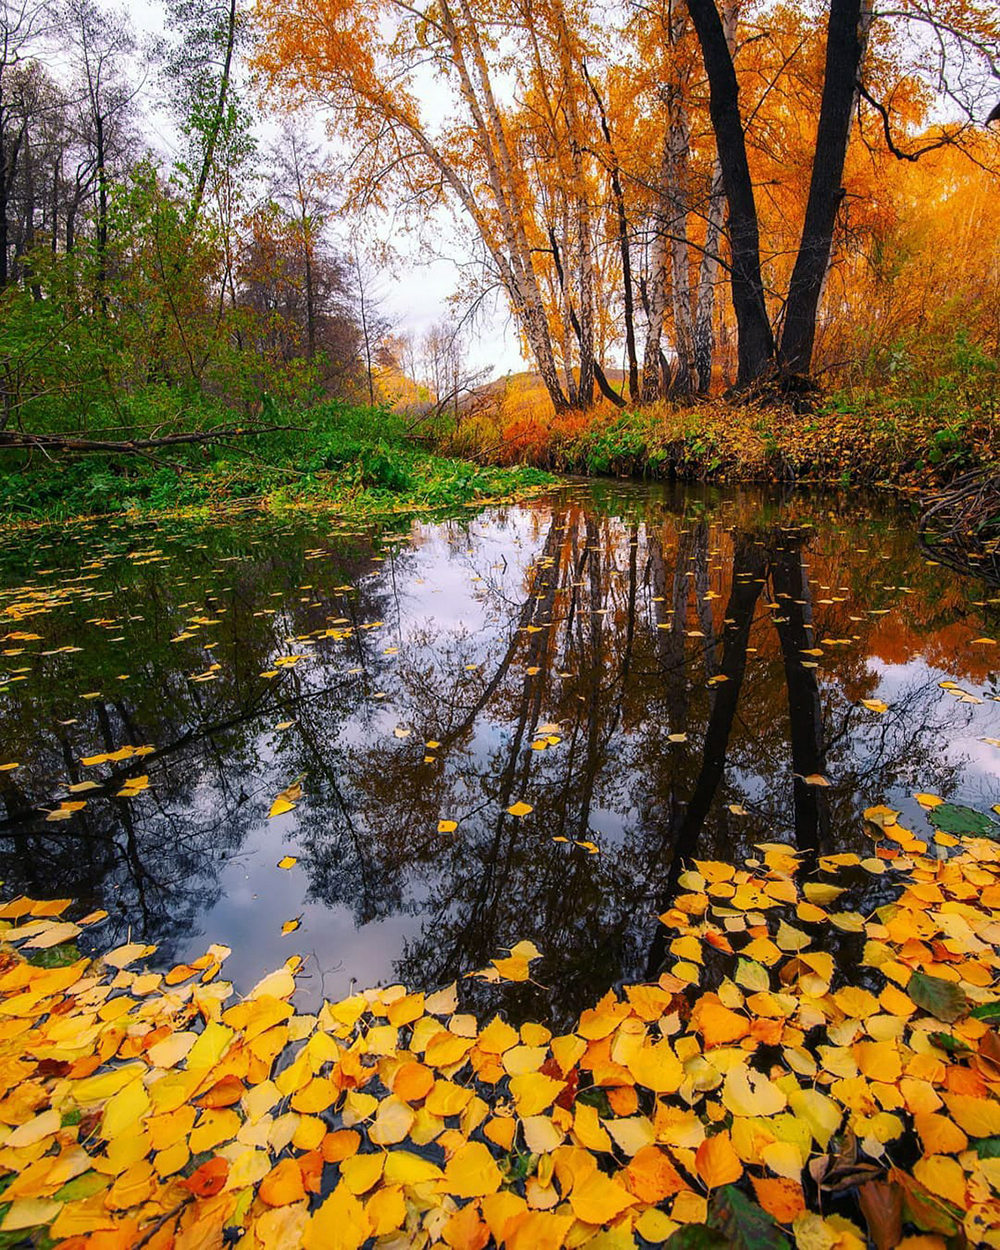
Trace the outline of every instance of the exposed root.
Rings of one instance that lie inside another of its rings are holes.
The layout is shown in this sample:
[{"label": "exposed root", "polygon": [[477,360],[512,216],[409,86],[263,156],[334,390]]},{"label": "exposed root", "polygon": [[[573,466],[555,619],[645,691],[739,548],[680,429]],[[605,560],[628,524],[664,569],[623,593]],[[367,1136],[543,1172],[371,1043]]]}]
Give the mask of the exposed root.
[{"label": "exposed root", "polygon": [[982,576],[995,585],[1000,585],[1000,465],[992,464],[965,474],[952,481],[947,487],[925,495],[918,528],[922,545],[938,561],[957,570]]}]

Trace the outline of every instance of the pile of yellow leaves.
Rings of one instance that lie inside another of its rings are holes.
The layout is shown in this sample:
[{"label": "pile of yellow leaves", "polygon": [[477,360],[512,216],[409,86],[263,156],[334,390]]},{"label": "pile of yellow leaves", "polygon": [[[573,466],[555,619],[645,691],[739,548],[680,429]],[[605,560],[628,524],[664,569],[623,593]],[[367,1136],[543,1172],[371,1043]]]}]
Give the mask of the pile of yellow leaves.
[{"label": "pile of yellow leaves", "polygon": [[[0,1246],[203,1248],[222,1246],[358,1250],[362,1245],[538,1248],[673,1245],[939,1250],[956,1243],[1000,1244],[1000,1004],[994,1001],[1000,928],[1000,846],[938,833],[938,858],[884,807],[867,813],[887,902],[871,915],[836,910],[839,874],[858,867],[858,857],[833,855],[808,864],[788,846],[768,844],[743,867],[694,861],[666,915],[670,967],[656,982],[610,992],[566,1033],[461,1013],[456,985],[428,995],[396,986],[361,993],[307,1016],[292,1009],[297,956],[238,1001],[218,975],[229,950],[220,947],[165,974],[136,970],[154,949],[134,942],[92,960],[78,957],[72,942],[104,913],[67,922],[68,901],[14,900],[0,910]],[[477,975],[493,982],[527,980],[537,948],[522,942]],[[858,960],[841,973],[823,944],[831,925],[856,939]]]}]

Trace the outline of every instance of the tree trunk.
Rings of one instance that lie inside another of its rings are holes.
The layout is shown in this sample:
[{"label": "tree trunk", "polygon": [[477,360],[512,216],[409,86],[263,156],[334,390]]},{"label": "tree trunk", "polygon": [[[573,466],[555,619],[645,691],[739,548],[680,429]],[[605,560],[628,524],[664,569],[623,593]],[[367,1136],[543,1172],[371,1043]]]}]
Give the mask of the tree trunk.
[{"label": "tree trunk", "polygon": [[[570,407],[561,389],[546,315],[531,257],[531,251],[524,227],[514,168],[475,21],[465,0],[459,0],[465,29],[461,32],[450,7],[445,1],[441,6],[442,28],[449,39],[454,65],[459,74],[460,90],[470,109],[487,164],[488,179],[500,220],[508,255],[501,268],[514,306],[515,316],[520,320],[536,361],[540,375],[557,412],[565,411]],[[466,61],[466,40],[472,58],[483,99],[481,104]],[[434,153],[440,163],[440,154]]]},{"label": "tree trunk", "polygon": [[617,236],[622,267],[624,322],[629,396],[632,403],[636,402],[640,395],[634,319],[634,294],[628,233],[628,222],[620,174],[620,166],[616,150],[614,146],[603,102],[584,64],[583,71],[597,106],[602,132],[609,154],[610,168],[609,172],[617,229]]},{"label": "tree trunk", "polygon": [[773,365],[775,346],[766,306],[760,262],[759,225],[739,106],[737,78],[722,22],[714,0],[685,0],[701,47],[710,90],[710,112],[729,210],[728,226],[732,259],[732,294],[738,329],[738,363],[737,386],[747,386],[764,375]]},{"label": "tree trunk", "polygon": [[670,88],[668,92],[668,123],[666,179],[663,189],[669,214],[667,226],[671,267],[671,297],[674,327],[674,344],[677,361],[670,393],[680,397],[689,395],[694,387],[693,334],[693,319],[691,301],[689,245],[687,235],[687,219],[689,207],[688,167],[689,147],[689,127],[681,94],[683,86]]},{"label": "tree trunk", "polygon": [[593,258],[588,206],[581,200],[578,206],[577,238],[578,248],[578,283],[580,310],[580,333],[579,337],[580,355],[580,371],[578,385],[578,403],[581,408],[590,408],[594,400],[595,371],[593,297]]},{"label": "tree trunk", "polygon": [[105,120],[98,107],[95,111],[96,162],[98,196],[98,211],[96,227],[97,262],[96,284],[101,312],[107,312],[107,298],[105,289],[107,273],[108,215],[108,193],[104,125]]},{"label": "tree trunk", "polygon": [[312,246],[308,223],[303,213],[302,227],[303,232],[304,266],[304,279],[306,303],[307,341],[307,358],[312,361],[315,357],[316,341],[316,323],[314,286],[312,264]]},{"label": "tree trunk", "polygon": [[717,159],[714,167],[707,215],[704,251],[700,261],[695,315],[693,353],[698,395],[708,395],[711,386],[714,349],[714,330],[713,326],[715,286],[719,267],[718,253],[725,210],[725,194],[720,166]]},{"label": "tree trunk", "polygon": [[810,186],[800,244],[790,282],[779,354],[781,370],[787,374],[807,373],[811,364],[819,302],[831,254],[836,215],[845,192],[841,185],[859,74],[867,40],[867,21],[863,0],[830,0],[824,81]]},{"label": "tree trunk", "polygon": [[[653,234],[645,292],[646,336],[644,347],[641,397],[643,402],[654,402],[661,395],[661,344],[667,301],[667,265],[669,248],[665,236],[664,223],[660,217],[661,202],[654,210]],[[669,137],[665,141],[661,162],[660,187],[666,182],[669,157]]]},{"label": "tree trunk", "polygon": [[236,0],[230,0],[227,18],[226,45],[218,95],[216,100],[195,192],[188,213],[189,224],[194,222],[199,214],[214,160],[216,148],[224,120],[230,83],[236,31]]}]

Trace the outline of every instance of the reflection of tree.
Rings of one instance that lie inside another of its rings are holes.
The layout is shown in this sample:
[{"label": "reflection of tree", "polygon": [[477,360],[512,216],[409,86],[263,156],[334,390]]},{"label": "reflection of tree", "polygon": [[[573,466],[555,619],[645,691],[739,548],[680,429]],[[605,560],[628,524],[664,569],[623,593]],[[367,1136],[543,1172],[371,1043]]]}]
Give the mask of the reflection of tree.
[{"label": "reflection of tree", "polygon": [[[664,850],[669,854],[669,866],[657,905],[658,912],[664,910],[675,892],[683,862],[697,853],[700,833],[709,815],[724,775],[728,749],[747,665],[747,649],[755,610],[767,569],[766,557],[760,544],[740,535],[734,545],[732,589],[726,612],[721,661],[715,677],[724,679],[717,681],[711,697],[711,709],[704,737],[700,765],[688,802],[677,810]],[[653,978],[658,972],[664,956],[666,931],[658,926],[650,951],[648,974]]]},{"label": "reflection of tree", "polygon": [[796,536],[786,535],[784,543],[776,547],[772,570],[772,582],[775,599],[781,605],[773,619],[779,636],[786,684],[793,779],[794,825],[797,846],[813,861],[829,840],[830,815],[825,786],[815,783],[826,772],[826,752],[821,701],[816,671],[805,658],[807,651],[815,649],[812,615],[812,594],[802,561],[801,546]]},{"label": "reflection of tree", "polygon": [[[539,976],[549,987],[506,987],[499,996],[512,1012],[564,1020],[618,979],[657,970],[665,955],[657,922],[689,857],[741,861],[761,841],[791,841],[809,855],[829,849],[867,851],[859,811],[909,781],[948,794],[962,771],[945,760],[941,737],[970,711],[942,700],[934,672],[915,663],[883,718],[857,708],[878,682],[868,658],[876,648],[933,653],[959,594],[919,562],[907,537],[833,503],[823,528],[808,527],[809,502],[764,503],[754,494],[676,500],[604,487],[607,507],[563,494],[557,504],[490,513],[471,526],[426,527],[379,565],[368,540],[287,526],[208,534],[171,564],[142,564],[124,539],[106,561],[95,595],[114,588],[115,608],[86,599],[45,619],[45,648],[87,642],[82,653],[52,656],[28,683],[0,694],[23,770],[0,775],[5,878],[17,889],[78,895],[109,908],[121,928],[140,917],[146,936],[181,945],[219,896],[219,867],[240,851],[271,797],[303,773],[306,797],[291,818],[311,903],[348,908],[358,926],[407,915],[410,936],[391,974],[428,986],[482,966],[501,949],[529,936],[546,954]],[[81,755],[126,744],[156,747],[142,762],[103,767],[85,810],[65,824],[46,825],[38,810],[94,771],[78,767]],[[469,613],[432,615],[435,572],[469,577]],[[141,771],[150,774],[150,793],[136,802],[115,797],[123,779]],[[106,643],[98,610],[128,634],[128,661]],[[271,682],[259,674],[289,652],[309,656]],[[200,615],[219,621],[180,643],[170,642]],[[545,721],[558,723],[560,744],[536,750]],[[499,995],[466,982],[473,1005],[486,1009]],[[859,904],[879,897],[866,877],[856,885]],[[221,680],[191,682],[218,658]],[[519,799],[535,807],[524,819],[506,812]],[[322,638],[331,621],[346,620],[341,638]],[[831,789],[804,783],[815,772],[831,776]],[[459,821],[454,835],[436,833],[441,817]],[[278,719],[296,722],[279,736],[270,729]],[[104,692],[82,705],[79,691]],[[806,652],[820,646],[817,669]]]},{"label": "reflection of tree", "polygon": [[[206,553],[193,569],[189,545],[185,561],[126,569],[109,557],[107,575],[118,614],[85,622],[89,602],[108,603],[105,582],[73,609],[48,613],[39,629],[53,658],[37,663],[29,698],[15,686],[4,710],[5,727],[23,766],[14,773],[0,773],[0,842],[6,888],[43,896],[66,895],[108,908],[117,935],[133,929],[171,947],[197,936],[197,918],[218,896],[218,868],[238,850],[253,819],[246,805],[250,793],[280,789],[268,778],[264,726],[317,704],[335,703],[345,716],[360,697],[357,685],[317,664],[306,680],[293,668],[276,685],[260,677],[274,656],[288,652],[288,636],[314,631],[343,610],[343,594],[332,589],[368,569],[371,547],[353,542],[324,569],[323,585],[305,605],[292,594],[302,573],[303,536],[275,534],[262,555],[260,535],[243,544],[223,529],[195,549]],[[205,635],[179,645],[171,642],[199,612],[220,623],[211,649]],[[153,752],[96,767],[81,767],[81,756],[150,744]],[[350,607],[362,621],[383,614],[382,587],[373,582]],[[227,593],[211,588],[214,561],[233,558],[233,546],[240,554]],[[113,629],[130,628],[128,658],[92,635],[106,623]],[[85,798],[87,806],[65,822],[47,823],[45,815],[57,802]],[[151,788],[136,801],[117,796],[126,778],[148,773]],[[221,680],[201,684],[188,678],[219,658],[224,661]],[[375,636],[357,630],[358,644],[366,654],[375,650]],[[57,649],[68,642],[88,644],[71,661]],[[73,691],[109,691],[82,703]],[[117,684],[116,675],[126,663],[132,671],[128,683]],[[82,782],[92,786],[78,796],[67,789]],[[320,642],[316,649],[344,647],[345,643]],[[282,608],[269,615],[276,591]]]}]

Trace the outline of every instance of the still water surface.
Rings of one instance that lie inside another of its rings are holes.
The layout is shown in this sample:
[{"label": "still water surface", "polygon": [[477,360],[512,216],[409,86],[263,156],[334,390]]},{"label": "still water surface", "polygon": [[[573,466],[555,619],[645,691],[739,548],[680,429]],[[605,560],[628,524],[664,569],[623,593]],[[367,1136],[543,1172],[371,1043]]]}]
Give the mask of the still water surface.
[{"label": "still water surface", "polygon": [[[872,850],[860,817],[866,805],[887,801],[917,830],[928,831],[912,792],[926,790],[985,811],[1000,800],[998,681],[998,621],[997,592],[936,567],[917,549],[909,516],[886,502],[852,496],[661,490],[593,483],[442,522],[350,524],[335,519],[246,517],[205,524],[93,522],[7,541],[0,562],[0,764],[18,764],[0,772],[0,876],[3,896],[72,897],[111,914],[93,939],[105,948],[131,935],[160,944],[159,963],[196,957],[213,941],[234,948],[225,970],[243,990],[295,952],[307,959],[304,1002],[394,980],[426,988],[479,968],[523,938],[542,950],[534,984],[503,988],[510,1015],[564,1021],[615,983],[654,975],[667,959],[656,924],[687,858],[741,860],[760,842],[790,842],[805,854]],[[879,881],[859,870],[851,906],[878,906]],[[275,796],[298,781],[303,791],[293,810],[268,818]],[[83,763],[124,747],[153,748],[123,759]],[[130,798],[125,781],[149,777]]]}]

